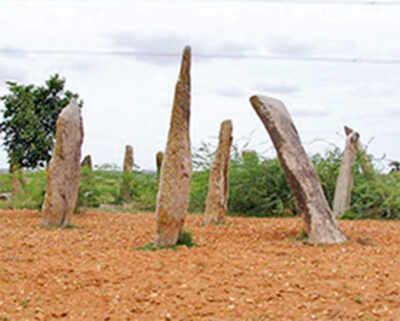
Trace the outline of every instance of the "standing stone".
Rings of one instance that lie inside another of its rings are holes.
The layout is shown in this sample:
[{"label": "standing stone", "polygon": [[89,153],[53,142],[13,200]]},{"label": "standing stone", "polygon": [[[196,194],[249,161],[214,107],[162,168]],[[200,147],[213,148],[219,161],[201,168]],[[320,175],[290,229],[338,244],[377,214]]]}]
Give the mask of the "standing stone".
[{"label": "standing stone", "polygon": [[221,125],[219,136],[219,142],[214,161],[210,173],[208,194],[206,200],[205,217],[204,224],[220,224],[224,222],[227,209],[229,193],[229,181],[228,181],[230,157],[230,150],[232,143],[232,124],[231,120],[225,120]]},{"label": "standing stone", "polygon": [[123,167],[123,174],[121,188],[120,192],[120,196],[122,200],[127,202],[131,200],[132,198],[131,187],[130,189],[131,181],[129,175],[132,171],[133,167],[133,150],[132,146],[126,144],[125,153]]},{"label": "standing stone", "polygon": [[80,177],[80,168],[81,148],[83,141],[83,125],[81,115],[81,111],[76,101],[74,100],[64,108],[58,117],[56,125],[56,141],[52,157],[48,166],[47,179],[47,187],[42,210],[42,214],[41,225],[48,227],[55,227],[68,225],[75,208],[78,196]]},{"label": "standing stone", "polygon": [[23,170],[20,166],[12,165],[10,163],[9,171],[11,179],[12,196],[14,197],[18,195],[24,187],[26,184],[26,182],[23,175]]},{"label": "standing stone", "polygon": [[164,155],[162,151],[159,151],[156,155],[156,161],[157,173],[157,177],[161,176],[160,175],[163,159]]},{"label": "standing stone", "polygon": [[[373,167],[371,159],[367,153],[365,148],[362,146],[361,141],[360,139],[357,139],[357,143],[355,145],[357,149],[357,150],[360,154],[361,158],[361,167],[364,174],[368,176],[373,176],[375,173],[374,167]],[[347,137],[348,136],[354,131],[352,129],[346,126],[344,126],[344,129]]]},{"label": "standing stone", "polygon": [[336,184],[335,191],[333,207],[333,211],[336,217],[343,215],[349,207],[351,203],[351,191],[353,187],[353,168],[357,155],[358,146],[359,140],[359,134],[350,128],[345,125],[345,132],[347,137],[346,144]]},{"label": "standing stone", "polygon": [[269,134],[277,151],[278,157],[281,163],[292,192],[296,199],[296,203],[299,210],[302,213],[304,222],[304,229],[308,236],[310,242],[318,244],[323,243],[327,244],[340,243],[346,241],[346,238],[338,227],[336,221],[325,197],[320,183],[315,170],[302,145],[298,133],[286,108],[282,102],[276,99],[262,96],[254,96],[250,98],[251,104],[263,123]]},{"label": "standing stone", "polygon": [[81,163],[81,167],[86,167],[91,170],[92,170],[92,162],[91,155],[86,155]]},{"label": "standing stone", "polygon": [[157,246],[171,246],[177,243],[180,233],[183,232],[183,226],[189,202],[190,190],[190,183],[192,172],[192,166],[191,147],[189,130],[190,124],[190,111],[191,89],[190,71],[191,59],[191,51],[190,47],[185,47],[183,55],[179,77],[175,90],[175,95],[167,144],[161,169],[159,190],[157,198],[156,214],[155,215],[156,227],[154,243]]}]

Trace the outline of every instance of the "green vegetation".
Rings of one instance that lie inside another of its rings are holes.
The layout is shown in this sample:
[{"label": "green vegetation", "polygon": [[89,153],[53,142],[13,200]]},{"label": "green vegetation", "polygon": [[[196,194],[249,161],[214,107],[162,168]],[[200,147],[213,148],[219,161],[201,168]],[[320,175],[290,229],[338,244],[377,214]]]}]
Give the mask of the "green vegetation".
[{"label": "green vegetation", "polygon": [[195,245],[192,237],[192,233],[189,231],[186,231],[182,232],[178,239],[178,241],[176,245],[163,247],[158,247],[153,244],[155,243],[147,243],[146,245],[139,247],[136,248],[136,250],[145,250],[154,251],[166,249],[172,250],[176,250],[179,249],[179,246],[183,245],[189,248],[194,246]]},{"label": "green vegetation", "polygon": [[29,304],[30,300],[29,299],[26,299],[22,300],[21,304],[23,308],[27,308]]},{"label": "green vegetation", "polygon": [[[228,207],[229,215],[260,216],[297,216],[295,202],[279,162],[276,158],[265,158],[253,153],[248,153],[243,156],[238,152],[238,148],[234,147],[231,157],[230,176],[230,196]],[[116,165],[106,164],[93,169],[83,168],[78,203],[78,212],[88,208],[96,208],[102,206],[101,211],[126,212],[133,213],[147,211],[153,212],[155,208],[158,189],[158,178],[156,173],[145,173],[137,169],[128,174],[122,174]],[[352,205],[343,218],[348,219],[374,218],[379,219],[400,219],[400,172],[394,170],[388,174],[378,173],[372,176],[363,174],[361,164],[362,158],[358,157],[354,170],[354,186],[352,196]],[[209,171],[213,155],[210,146],[204,144],[194,154],[194,160],[195,170],[192,177],[189,212],[203,212],[208,189]],[[11,200],[7,201],[0,201],[0,208],[21,208],[40,209],[43,200],[46,183],[46,173],[41,170],[25,173],[26,185],[21,193]],[[322,187],[329,202],[332,206],[336,181],[339,170],[341,159],[341,153],[339,149],[335,148],[323,154],[316,154],[311,157],[321,181]],[[129,180],[132,196],[132,201],[128,203],[123,203],[119,193],[121,184],[124,177]],[[11,187],[9,174],[1,174],[0,179],[0,193],[10,192]]]},{"label": "green vegetation", "polygon": [[192,233],[189,231],[183,231],[180,235],[178,239],[177,245],[184,245],[188,247],[192,247],[195,245],[192,237]]}]

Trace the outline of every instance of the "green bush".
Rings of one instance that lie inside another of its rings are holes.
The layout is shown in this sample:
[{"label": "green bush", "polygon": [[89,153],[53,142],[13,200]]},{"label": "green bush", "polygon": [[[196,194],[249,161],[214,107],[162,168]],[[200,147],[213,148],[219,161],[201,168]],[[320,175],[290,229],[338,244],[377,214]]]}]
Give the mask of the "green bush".
[{"label": "green bush", "polygon": [[359,175],[356,176],[357,183],[354,186],[352,194],[352,202],[350,211],[355,214],[355,218],[369,218],[392,219],[400,219],[400,176],[396,173],[391,173],[386,175],[378,174],[370,178]]},{"label": "green bush", "polygon": [[86,166],[81,168],[81,174],[78,199],[77,208],[86,208],[90,207],[95,208],[100,206],[101,202],[102,192],[99,188],[100,183],[99,176],[95,177],[95,175],[92,169]]},{"label": "green bush", "polygon": [[231,160],[230,175],[230,187],[228,207],[229,212],[252,216],[269,216],[292,215],[295,213],[294,201],[292,196],[283,171],[277,159],[262,159],[255,154],[250,154],[244,157]]},{"label": "green bush", "polygon": [[158,184],[159,180],[156,174],[148,174],[138,171],[133,171],[131,174],[131,191],[133,198],[133,202],[137,210],[146,211],[154,211],[155,209],[158,190]]},{"label": "green bush", "polygon": [[[0,208],[17,209],[40,209],[42,205],[45,193],[47,181],[46,178],[46,172],[43,170],[37,170],[39,171],[28,172],[24,173],[26,183],[25,187],[21,190],[19,194],[14,197],[10,200],[0,202]],[[0,176],[2,180],[11,182],[10,174],[1,174]],[[4,192],[11,193],[11,184],[9,184],[7,190],[4,190]]]},{"label": "green bush", "polygon": [[192,177],[190,189],[190,196],[189,211],[194,213],[203,212],[205,209],[205,203],[208,191],[208,184],[210,172],[208,168],[207,170],[195,171],[193,172]]},{"label": "green bush", "polygon": [[[342,158],[342,153],[339,148],[335,147],[333,150],[329,150],[322,154],[316,154],[311,157],[313,163],[320,180],[324,193],[331,207],[332,207],[333,203],[336,183]],[[357,162],[355,167],[357,171],[358,169],[359,163]]]},{"label": "green bush", "polygon": [[[296,214],[295,202],[285,178],[284,172],[277,158],[264,158],[254,153],[247,153],[243,158],[237,146],[233,146],[230,165],[229,181],[230,187],[229,194],[228,211],[231,215],[260,216],[287,216]],[[116,165],[106,164],[91,170],[87,168],[82,168],[78,203],[78,207],[87,208],[97,207],[103,204],[109,204],[115,211],[134,212],[155,210],[159,181],[155,173],[146,173],[136,170],[128,174],[123,174]],[[343,217],[351,219],[369,218],[392,219],[400,219],[400,172],[393,171],[389,174],[384,174],[380,171],[374,175],[365,175],[362,170],[361,157],[357,157],[354,169],[354,184],[351,207]],[[208,183],[213,155],[210,145],[202,144],[201,149],[194,153],[194,168],[191,183],[189,212],[203,212],[208,191]],[[43,169],[31,172],[24,172],[26,185],[22,192],[11,200],[0,202],[0,208],[18,208],[40,209],[43,201],[46,185],[46,173]],[[328,201],[332,206],[336,182],[342,157],[342,153],[337,147],[322,154],[315,154],[311,158]],[[123,177],[129,182],[132,198],[131,202],[123,205],[120,195],[120,189]],[[0,174],[0,192],[5,193],[11,193],[10,174]],[[377,159],[373,164],[378,164]]]}]

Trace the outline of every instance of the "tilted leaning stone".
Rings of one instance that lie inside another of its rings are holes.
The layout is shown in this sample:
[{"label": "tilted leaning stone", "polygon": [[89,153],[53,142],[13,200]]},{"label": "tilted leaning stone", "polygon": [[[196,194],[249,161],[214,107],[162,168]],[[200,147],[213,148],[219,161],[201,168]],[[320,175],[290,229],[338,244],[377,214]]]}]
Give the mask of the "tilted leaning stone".
[{"label": "tilted leaning stone", "polygon": [[190,190],[190,183],[192,172],[192,166],[191,147],[189,130],[190,124],[190,111],[191,89],[190,71],[191,59],[191,52],[190,47],[186,47],[184,50],[179,77],[175,90],[175,95],[167,143],[160,175],[160,182],[155,216],[156,226],[154,244],[157,246],[171,246],[177,243],[180,233],[183,232],[183,226],[189,202]]},{"label": "tilted leaning stone", "polygon": [[131,190],[130,185],[131,182],[129,177],[129,173],[132,172],[134,162],[133,161],[133,150],[132,146],[126,144],[125,153],[123,167],[123,174],[121,187],[120,192],[121,199],[124,201],[130,201],[132,198]]},{"label": "tilted leaning stone", "polygon": [[349,207],[351,203],[351,191],[353,187],[354,180],[353,179],[353,167],[356,160],[359,141],[359,134],[350,128],[345,125],[346,140],[346,144],[345,149],[343,154],[343,158],[340,166],[339,173],[336,183],[334,199],[333,206],[333,211],[336,217],[343,215]]},{"label": "tilted leaning stone", "polygon": [[219,136],[219,142],[214,161],[210,173],[208,194],[206,200],[205,216],[204,223],[207,224],[219,224],[224,222],[227,209],[229,193],[229,182],[228,177],[229,173],[230,153],[232,142],[232,124],[231,120],[225,120],[221,125]]},{"label": "tilted leaning stone", "polygon": [[47,179],[47,187],[42,209],[42,214],[41,225],[48,227],[55,227],[68,225],[75,208],[78,196],[80,177],[80,168],[81,148],[83,140],[83,125],[81,115],[81,111],[76,101],[73,101],[64,108],[58,117],[56,127],[56,141],[52,157],[48,166]]},{"label": "tilted leaning stone", "polygon": [[327,244],[340,243],[346,241],[346,238],[337,225],[333,214],[325,197],[320,183],[315,170],[302,145],[297,131],[287,110],[283,103],[277,99],[261,96],[252,96],[250,99],[251,104],[263,123],[268,132],[277,151],[278,157],[281,163],[292,192],[296,199],[297,206],[303,216],[305,230],[311,243],[323,243]]}]

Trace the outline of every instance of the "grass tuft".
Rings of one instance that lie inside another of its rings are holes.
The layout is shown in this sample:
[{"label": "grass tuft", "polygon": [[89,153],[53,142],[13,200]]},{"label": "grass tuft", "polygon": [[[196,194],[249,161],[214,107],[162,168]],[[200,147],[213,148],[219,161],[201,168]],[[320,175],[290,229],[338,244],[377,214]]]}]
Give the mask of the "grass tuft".
[{"label": "grass tuft", "polygon": [[195,244],[193,241],[192,237],[192,233],[187,231],[185,231],[181,233],[179,237],[176,245],[169,246],[163,247],[158,247],[153,244],[155,243],[150,242],[143,246],[135,248],[137,249],[135,250],[142,250],[155,251],[167,249],[170,250],[178,250],[179,246],[183,245],[189,248],[194,246]]}]

